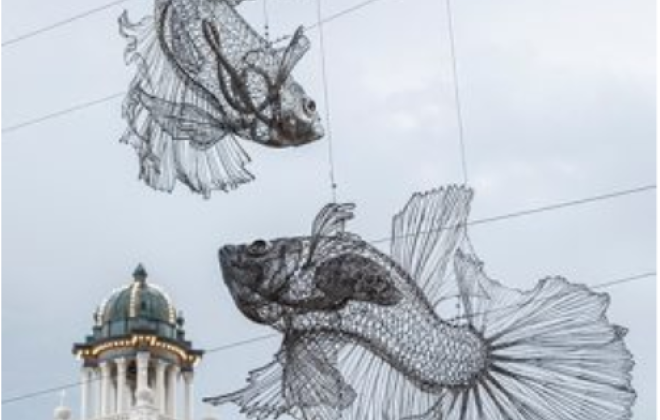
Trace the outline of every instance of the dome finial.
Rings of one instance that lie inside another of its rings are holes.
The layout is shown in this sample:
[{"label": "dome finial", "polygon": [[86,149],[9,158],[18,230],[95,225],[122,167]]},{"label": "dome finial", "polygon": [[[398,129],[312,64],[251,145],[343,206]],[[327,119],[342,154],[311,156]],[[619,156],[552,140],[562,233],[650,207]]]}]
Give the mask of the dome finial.
[{"label": "dome finial", "polygon": [[145,282],[148,275],[148,274],[144,267],[140,262],[133,273],[133,276],[135,280],[141,283]]}]

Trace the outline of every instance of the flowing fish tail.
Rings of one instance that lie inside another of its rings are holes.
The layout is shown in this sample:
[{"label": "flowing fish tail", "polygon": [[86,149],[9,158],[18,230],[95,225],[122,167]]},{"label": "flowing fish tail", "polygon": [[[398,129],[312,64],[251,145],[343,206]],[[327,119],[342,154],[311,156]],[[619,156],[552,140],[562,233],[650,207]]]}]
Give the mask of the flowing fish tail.
[{"label": "flowing fish tail", "polygon": [[635,399],[635,393],[631,386],[632,357],[622,340],[627,330],[608,322],[605,313],[609,303],[609,295],[596,293],[584,286],[569,283],[564,278],[552,277],[540,281],[534,289],[525,293],[507,288],[485,276],[480,261],[459,251],[455,259],[455,272],[459,281],[465,314],[459,319],[478,332],[487,343],[489,364],[468,388],[444,390],[433,408],[418,419],[451,420],[485,419],[492,420],[622,420],[631,418],[631,406]]},{"label": "flowing fish tail", "polygon": [[622,420],[630,418],[635,395],[631,385],[632,356],[623,342],[626,330],[609,322],[606,315],[610,297],[557,277],[546,278],[529,291],[523,292],[505,287],[484,275],[482,262],[476,258],[465,230],[472,193],[464,187],[451,186],[415,195],[394,219],[392,255],[416,280],[437,310],[448,298],[460,297],[464,314],[453,321],[458,326],[471,329],[484,340],[487,360],[484,369],[466,385],[459,387],[446,386],[436,390],[436,401],[426,410],[420,404],[413,415],[399,415],[392,409],[390,417],[430,420]]},{"label": "flowing fish tail", "polygon": [[[125,53],[125,62],[136,65],[136,72],[123,105],[122,114],[129,126],[120,141],[132,145],[138,154],[140,166],[140,178],[148,185],[157,190],[171,192],[178,181],[188,186],[193,191],[208,198],[213,190],[229,191],[254,179],[246,167],[250,159],[226,125],[222,115],[211,104],[201,89],[196,89],[182,78],[182,72],[168,59],[159,42],[158,19],[149,16],[136,23],[131,23],[125,11],[119,19],[120,32],[127,42]],[[181,56],[181,65],[191,71],[195,63],[194,57]]]}]

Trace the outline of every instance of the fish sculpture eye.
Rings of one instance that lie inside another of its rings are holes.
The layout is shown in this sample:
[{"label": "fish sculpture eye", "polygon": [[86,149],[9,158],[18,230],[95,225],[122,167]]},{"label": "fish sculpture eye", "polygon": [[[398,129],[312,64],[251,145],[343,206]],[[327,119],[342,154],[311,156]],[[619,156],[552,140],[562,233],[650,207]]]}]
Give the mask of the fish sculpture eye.
[{"label": "fish sculpture eye", "polygon": [[264,240],[259,239],[255,241],[247,247],[247,251],[249,255],[253,256],[258,257],[262,256],[266,254],[270,251],[271,247],[270,243]]},{"label": "fish sculpture eye", "polygon": [[308,116],[314,115],[316,111],[316,105],[315,101],[307,98],[306,98],[304,99],[303,100],[303,109]]}]

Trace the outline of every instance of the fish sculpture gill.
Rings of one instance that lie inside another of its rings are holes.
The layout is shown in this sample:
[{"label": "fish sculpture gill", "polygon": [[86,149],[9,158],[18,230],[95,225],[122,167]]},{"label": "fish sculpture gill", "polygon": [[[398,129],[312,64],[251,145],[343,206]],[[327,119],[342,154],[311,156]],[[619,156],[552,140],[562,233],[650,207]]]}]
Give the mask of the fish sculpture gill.
[{"label": "fish sculpture gill", "polygon": [[250,160],[237,139],[249,140],[265,146],[278,148],[305,145],[323,137],[323,130],[315,103],[291,76],[291,71],[309,48],[309,41],[300,27],[285,46],[278,49],[258,34],[235,10],[241,0],[156,0],[153,16],[147,16],[137,23],[131,22],[125,11],[119,19],[120,32],[126,39],[125,60],[137,68],[123,105],[123,116],[129,126],[121,140],[135,147],[140,163],[140,178],[155,189],[171,192],[178,180],[195,192],[208,197],[213,190],[230,190],[254,179],[245,167]]},{"label": "fish sculpture gill", "polygon": [[[250,373],[247,386],[234,393],[204,399],[211,404],[235,403],[248,418],[262,420],[287,415],[306,420],[404,420],[629,420],[635,393],[631,386],[632,356],[624,345],[625,328],[610,323],[606,316],[610,297],[557,277],[547,277],[529,291],[513,290],[487,277],[468,240],[465,225],[473,192],[467,188],[452,186],[414,195],[401,212],[394,216],[390,256],[343,228],[352,215],[353,205],[328,204],[314,220],[311,236],[256,241],[248,245],[226,245],[218,252],[224,279],[239,310],[252,321],[270,326],[283,334],[282,345],[273,362]],[[461,315],[443,316],[440,309],[454,297],[460,298]]]}]

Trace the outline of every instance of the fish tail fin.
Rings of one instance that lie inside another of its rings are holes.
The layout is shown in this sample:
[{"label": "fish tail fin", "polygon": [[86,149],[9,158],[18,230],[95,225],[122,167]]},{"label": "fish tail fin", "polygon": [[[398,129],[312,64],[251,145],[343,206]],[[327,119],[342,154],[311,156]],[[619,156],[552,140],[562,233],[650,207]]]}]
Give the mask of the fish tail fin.
[{"label": "fish tail fin", "polygon": [[131,87],[124,104],[123,115],[130,125],[121,141],[130,144],[134,147],[140,158],[140,178],[148,185],[157,190],[171,192],[175,187],[177,179],[193,191],[208,198],[213,190],[229,191],[255,178],[246,168],[250,158],[233,135],[228,135],[217,121],[204,109],[190,104],[180,104],[164,100],[144,92],[139,84]]},{"label": "fish tail fin", "polygon": [[631,418],[631,407],[635,399],[635,393],[631,386],[632,357],[623,340],[626,330],[609,322],[606,316],[609,300],[608,295],[594,292],[585,286],[570,283],[561,277],[550,277],[540,281],[534,289],[528,292],[522,292],[504,287],[483,275],[482,264],[475,257],[457,252],[454,271],[462,285],[461,292],[467,312],[461,317],[464,323],[479,333],[487,344],[489,362],[483,372],[466,388],[445,390],[426,418],[466,420],[476,418],[487,418],[491,420],[531,420],[535,419],[570,420],[622,420]]},{"label": "fish tail fin", "polygon": [[229,191],[255,179],[246,168],[250,158],[227,126],[226,119],[209,100],[210,93],[195,88],[182,76],[192,72],[200,60],[183,52],[197,53],[183,33],[173,39],[186,43],[186,49],[179,45],[178,61],[173,61],[164,50],[157,30],[161,22],[152,16],[147,16],[138,22],[132,22],[125,11],[119,18],[120,32],[127,42],[124,54],[127,64],[134,64],[137,70],[123,104],[122,116],[129,125],[120,141],[132,145],[138,154],[140,166],[140,178],[149,186],[160,191],[172,192],[178,180],[193,191],[208,198],[213,190]]}]

